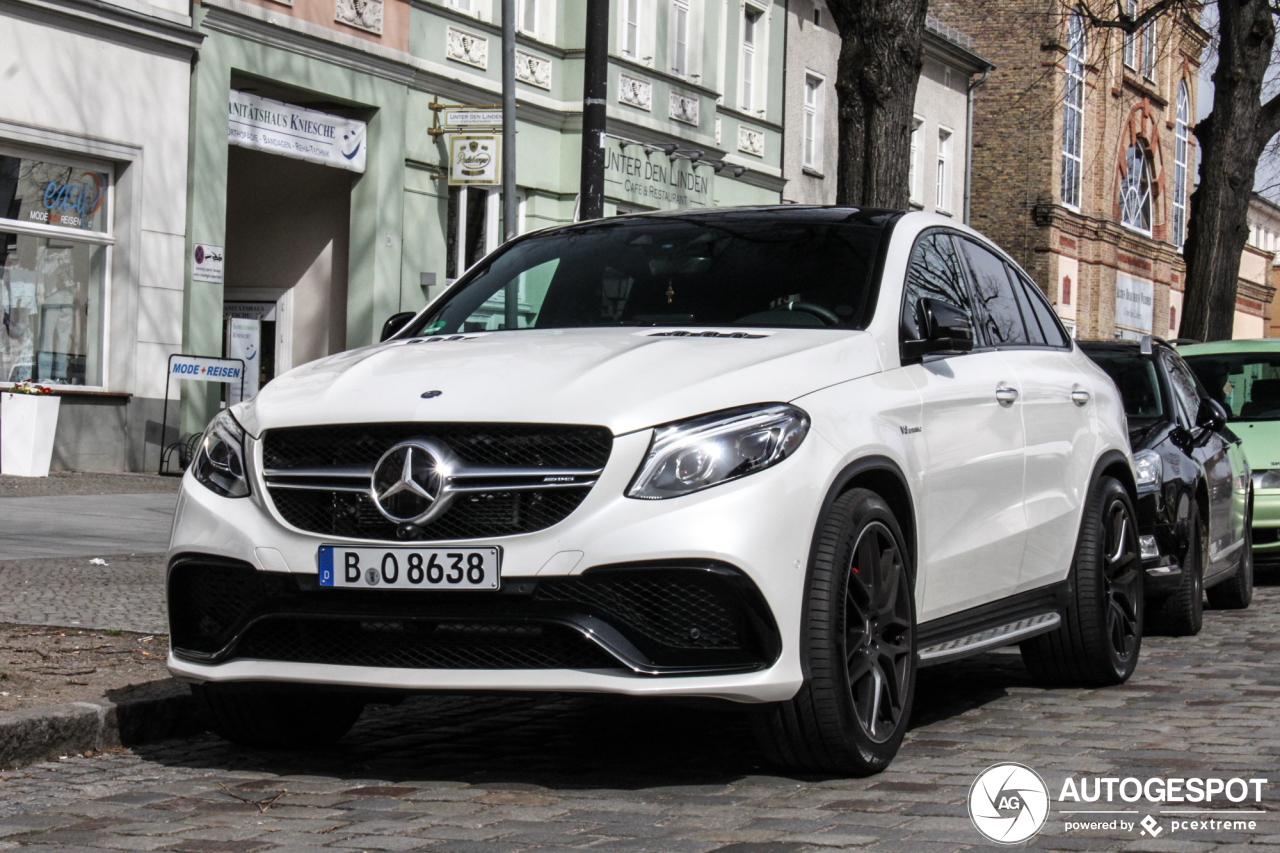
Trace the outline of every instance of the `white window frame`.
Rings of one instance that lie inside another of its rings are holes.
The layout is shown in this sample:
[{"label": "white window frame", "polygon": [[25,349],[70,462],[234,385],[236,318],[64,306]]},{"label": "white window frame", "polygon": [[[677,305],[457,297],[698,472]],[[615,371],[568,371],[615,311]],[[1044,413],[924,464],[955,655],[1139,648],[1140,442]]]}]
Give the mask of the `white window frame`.
[{"label": "white window frame", "polygon": [[[1136,44],[1138,33],[1124,33],[1123,50],[1123,63],[1126,67],[1136,70]],[[1126,8],[1127,15],[1131,18],[1137,17],[1137,4],[1136,0],[1128,0]]]},{"label": "white window frame", "polygon": [[475,14],[475,10],[473,9],[472,0],[448,0],[448,5],[455,10],[471,15]]},{"label": "white window frame", "polygon": [[764,10],[749,3],[744,3],[741,21],[742,27],[740,42],[740,64],[741,72],[740,105],[742,111],[750,113],[757,108],[755,104],[758,57],[757,47],[759,42],[760,26],[764,19]]},{"label": "white window frame", "polygon": [[952,153],[954,138],[954,132],[949,128],[940,125],[938,129],[938,136],[936,158],[937,169],[935,193],[935,208],[936,212],[949,213],[952,209],[952,174],[953,170]]},{"label": "white window frame", "polygon": [[671,56],[671,73],[678,77],[690,77],[690,21],[692,13],[690,0],[672,0],[670,8]]},{"label": "white window frame", "polygon": [[[62,238],[104,247],[102,288],[100,309],[102,325],[98,333],[101,341],[100,368],[100,382],[95,384],[61,386],[50,382],[36,380],[38,384],[48,384],[55,388],[79,391],[100,391],[111,387],[111,320],[112,312],[114,251],[117,240],[115,236],[115,218],[118,212],[116,188],[118,175],[115,167],[110,163],[69,153],[40,148],[10,148],[0,145],[0,154],[11,157],[33,159],[107,175],[108,186],[104,189],[107,212],[104,231],[94,231],[20,220],[0,218],[0,232],[29,236]],[[15,384],[0,376],[0,389],[13,388]]]},{"label": "white window frame", "polygon": [[620,53],[624,56],[635,61],[639,61],[640,45],[640,28],[642,17],[642,0],[622,0],[622,32]]},{"label": "white window frame", "polygon": [[1181,250],[1185,242],[1187,221],[1187,197],[1189,166],[1189,134],[1190,100],[1189,89],[1184,79],[1179,84],[1176,100],[1175,124],[1174,179],[1172,206],[1172,238],[1174,245]]},{"label": "white window frame", "polygon": [[[1121,224],[1125,227],[1148,236],[1152,233],[1153,212],[1152,193],[1151,157],[1140,142],[1136,142],[1126,150],[1126,172],[1121,181],[1120,194]],[[1135,166],[1141,166],[1141,172],[1135,175]]]},{"label": "white window frame", "polygon": [[825,133],[825,78],[820,74],[806,69],[804,84],[804,111],[802,152],[803,166],[814,171],[821,172],[823,168],[823,145]]},{"label": "white window frame", "polygon": [[1062,155],[1062,177],[1060,189],[1061,201],[1068,208],[1078,211],[1082,200],[1083,170],[1083,131],[1086,90],[1087,37],[1083,16],[1078,11],[1072,13],[1068,23],[1068,51],[1065,61]]},{"label": "white window frame", "polygon": [[523,34],[536,37],[538,30],[539,7],[538,0],[518,0],[519,4],[518,10],[519,18],[517,29]]},{"label": "white window frame", "polygon": [[1157,19],[1153,18],[1142,29],[1142,73],[1144,78],[1149,81],[1154,81],[1156,72],[1156,53],[1158,41]]},{"label": "white window frame", "polygon": [[916,205],[923,207],[923,170],[920,162],[921,150],[921,142],[925,125],[925,118],[917,114],[913,116],[913,124],[910,136],[909,189],[909,200]]}]

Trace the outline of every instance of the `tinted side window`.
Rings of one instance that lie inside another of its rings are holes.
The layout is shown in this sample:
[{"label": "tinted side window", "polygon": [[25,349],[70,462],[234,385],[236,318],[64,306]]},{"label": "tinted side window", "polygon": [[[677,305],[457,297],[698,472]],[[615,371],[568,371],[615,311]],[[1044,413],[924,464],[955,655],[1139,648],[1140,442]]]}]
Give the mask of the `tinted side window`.
[{"label": "tinted side window", "polygon": [[1059,321],[1038,286],[1014,272],[1016,282],[1020,284],[1030,310],[1028,325],[1038,323],[1044,339],[1049,346],[1060,347],[1068,345],[1069,341]]},{"label": "tinted side window", "polygon": [[921,237],[913,250],[908,269],[902,313],[901,332],[904,340],[921,340],[923,335],[916,322],[918,302],[923,298],[939,300],[965,310],[972,320],[972,304],[959,259],[951,237],[944,232],[934,232]]},{"label": "tinted side window", "polygon": [[984,248],[969,240],[960,240],[973,273],[975,302],[980,314],[979,322],[983,329],[988,344],[995,346],[1025,344],[1029,342],[1023,317],[1003,260]]},{"label": "tinted side window", "polygon": [[1201,402],[1200,395],[1196,386],[1196,382],[1177,356],[1167,351],[1162,351],[1161,356],[1170,380],[1173,393],[1183,411],[1185,426],[1195,425]]}]

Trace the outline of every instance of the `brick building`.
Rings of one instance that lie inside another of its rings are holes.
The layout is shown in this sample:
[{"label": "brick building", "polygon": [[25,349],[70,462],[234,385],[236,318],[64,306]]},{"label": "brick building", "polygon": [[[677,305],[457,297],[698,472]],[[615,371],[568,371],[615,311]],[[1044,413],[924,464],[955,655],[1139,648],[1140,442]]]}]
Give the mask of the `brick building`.
[{"label": "brick building", "polygon": [[972,36],[975,50],[997,65],[975,103],[971,224],[997,241],[1035,277],[1079,339],[1175,335],[1180,318],[1185,266],[1180,253],[1196,155],[1191,127],[1196,116],[1197,72],[1209,35],[1185,12],[1165,14],[1131,37],[1117,30],[1090,28],[1068,3],[1048,4],[1034,0],[936,0],[930,9]]}]

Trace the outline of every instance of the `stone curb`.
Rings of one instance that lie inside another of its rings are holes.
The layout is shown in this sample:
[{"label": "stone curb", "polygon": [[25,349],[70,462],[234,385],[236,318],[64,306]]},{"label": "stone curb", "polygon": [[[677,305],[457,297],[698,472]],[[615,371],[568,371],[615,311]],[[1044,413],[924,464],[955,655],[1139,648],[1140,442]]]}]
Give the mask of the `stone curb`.
[{"label": "stone curb", "polygon": [[11,712],[0,712],[0,770],[51,760],[62,756],[150,742],[201,731],[202,727],[187,687],[171,679],[149,685],[136,696],[123,698],[118,702],[106,697],[90,702],[78,702]]}]

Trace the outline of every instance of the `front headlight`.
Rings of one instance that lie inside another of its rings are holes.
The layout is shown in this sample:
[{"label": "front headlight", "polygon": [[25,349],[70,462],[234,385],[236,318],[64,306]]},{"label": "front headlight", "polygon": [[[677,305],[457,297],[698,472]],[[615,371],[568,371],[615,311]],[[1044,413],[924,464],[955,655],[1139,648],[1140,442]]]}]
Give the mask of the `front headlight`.
[{"label": "front headlight", "polygon": [[210,424],[201,440],[197,456],[193,463],[193,474],[198,481],[219,495],[234,498],[245,497],[250,494],[244,461],[244,431],[229,412],[224,410],[218,414]]},{"label": "front headlight", "polygon": [[627,497],[642,499],[661,499],[684,495],[760,471],[786,459],[798,448],[807,433],[810,423],[806,413],[795,407],[783,404],[769,404],[727,410],[656,428],[647,456],[626,492]]},{"label": "front headlight", "polygon": [[1143,450],[1134,454],[1134,465],[1138,488],[1154,486],[1159,486],[1162,481],[1162,473],[1163,463],[1159,454],[1151,450]]},{"label": "front headlight", "polygon": [[1280,489],[1280,469],[1264,469],[1262,470],[1256,470],[1252,472],[1253,483],[1255,491],[1262,490],[1273,490]]}]

